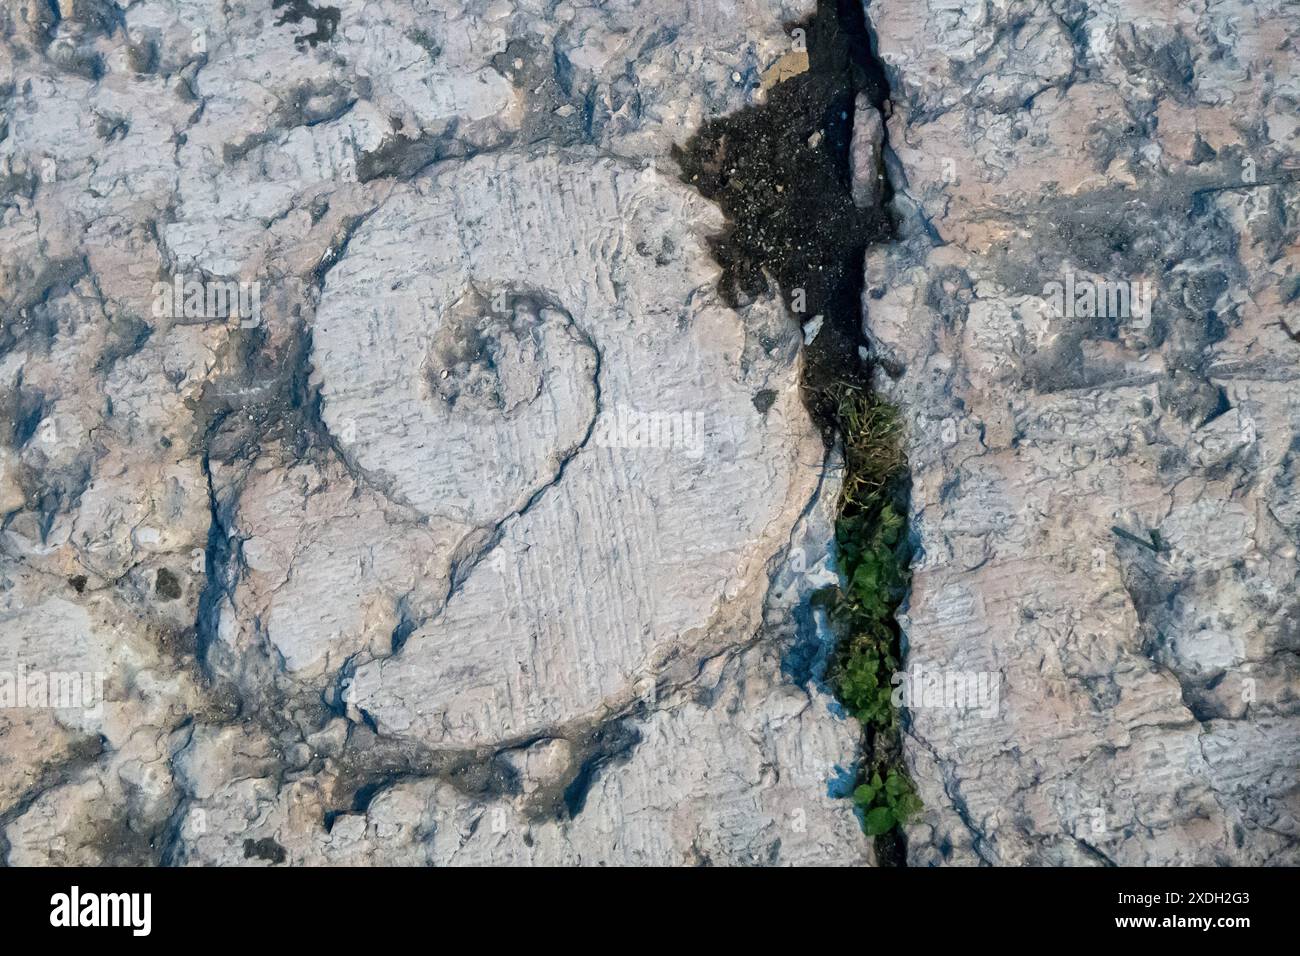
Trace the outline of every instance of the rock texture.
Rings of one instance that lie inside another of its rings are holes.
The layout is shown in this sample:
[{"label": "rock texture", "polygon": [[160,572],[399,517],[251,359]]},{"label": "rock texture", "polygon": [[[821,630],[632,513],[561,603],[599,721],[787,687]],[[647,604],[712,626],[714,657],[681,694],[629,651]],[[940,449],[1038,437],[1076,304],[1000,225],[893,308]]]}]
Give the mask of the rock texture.
[{"label": "rock texture", "polygon": [[0,405],[7,428],[0,438],[0,671],[102,676],[94,706],[0,707],[0,853],[9,863],[870,863],[872,853],[842,792],[851,784],[858,734],[821,687],[827,640],[806,607],[810,591],[825,582],[837,473],[799,400],[801,330],[774,295],[735,311],[720,304],[705,239],[724,225],[718,210],[678,180],[669,149],[702,121],[762,99],[764,75],[804,58],[784,26],[810,14],[809,0],[585,5],[540,0],[341,3],[11,2],[0,13]]},{"label": "rock texture", "polygon": [[[920,551],[904,627],[910,671],[995,680],[1000,698],[990,710],[954,694],[910,707],[905,748],[929,812],[908,833],[913,864],[1295,864],[1300,858],[1300,730],[1295,480],[1300,444],[1300,151],[1296,60],[1300,23],[1286,3],[1027,2],[955,4],[933,0],[872,0],[868,10],[894,94],[886,133],[902,241],[867,255],[864,306],[882,387],[908,411],[913,482],[912,526]],[[1147,311],[1121,308],[1117,284],[1105,288],[1099,309],[1062,308],[1065,283],[1148,283],[1154,296]]]},{"label": "rock texture", "polygon": [[[718,209],[680,181],[671,148],[708,120],[756,104],[811,61],[789,26],[812,13],[813,1],[462,0],[368,3],[16,0],[0,9],[0,858],[14,864],[872,864],[850,802],[860,732],[826,694],[827,634],[808,597],[836,577],[828,550],[840,475],[799,399],[803,331],[774,293],[726,308],[706,240],[724,226]],[[908,832],[911,863],[1296,863],[1300,614],[1296,602],[1300,428],[1296,17],[1280,3],[872,0],[869,11],[894,103],[854,109],[852,197],[865,208],[890,191],[901,235],[867,254],[863,302],[879,380],[910,420],[916,584],[903,621],[911,676],[904,748],[928,810]]]}]

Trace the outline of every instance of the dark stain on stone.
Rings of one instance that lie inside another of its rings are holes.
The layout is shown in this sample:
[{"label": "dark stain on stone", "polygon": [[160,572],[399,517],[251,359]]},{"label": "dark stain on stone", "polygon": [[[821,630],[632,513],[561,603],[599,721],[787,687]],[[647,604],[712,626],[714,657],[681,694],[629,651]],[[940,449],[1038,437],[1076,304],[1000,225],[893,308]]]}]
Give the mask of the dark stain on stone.
[{"label": "dark stain on stone", "polygon": [[68,584],[79,594],[83,593],[88,582],[87,576],[83,575],[76,575],[68,578]]},{"label": "dark stain on stone", "polygon": [[381,737],[364,723],[354,725],[349,735],[347,747],[337,760],[341,772],[327,800],[323,823],[328,832],[340,815],[366,812],[375,797],[404,782],[436,778],[454,787],[458,792],[480,801],[519,795],[518,775],[506,760],[486,749],[433,751],[416,744],[399,742]]},{"label": "dark stain on stone", "polygon": [[864,92],[877,108],[883,107],[888,91],[882,68],[873,60],[862,5],[852,0],[821,0],[813,18],[797,26],[805,30],[810,69],[772,86],[765,102],[707,122],[682,146],[673,147],[683,180],[720,205],[729,222],[724,232],[710,239],[711,252],[723,270],[718,292],[731,307],[740,307],[769,290],[769,275],[775,279],[787,307],[805,321],[824,315],[824,325],[807,350],[803,392],[811,414],[829,441],[835,430],[835,410],[829,393],[837,384],[865,385],[867,370],[859,349],[866,344],[861,327],[860,299],[863,285],[863,255],[867,246],[888,238],[892,228],[883,208],[858,208],[852,200],[850,153],[856,95]]},{"label": "dark stain on stone", "polygon": [[20,378],[16,387],[4,395],[0,395],[0,408],[9,431],[9,444],[11,448],[21,449],[33,438],[47,412],[47,403],[45,394],[38,390],[24,388]]},{"label": "dark stain on stone", "polygon": [[315,6],[307,0],[273,0],[272,8],[276,10],[287,7],[276,22],[277,26],[287,24],[297,24],[309,19],[315,24],[312,32],[295,37],[295,44],[301,46],[304,42],[314,47],[320,42],[333,40],[340,20],[340,8],[329,6]]},{"label": "dark stain on stone", "polygon": [[157,70],[159,59],[157,42],[153,38],[147,37],[142,37],[137,40],[128,41],[127,48],[127,65],[132,72],[138,74],[152,74]]},{"label": "dark stain on stone", "polygon": [[765,414],[771,408],[775,401],[776,397],[776,392],[770,389],[763,389],[756,393],[752,399],[754,407],[761,414]]},{"label": "dark stain on stone", "polygon": [[441,56],[443,51],[441,45],[436,42],[432,35],[422,30],[413,30],[406,33],[406,38],[422,48],[428,56],[431,62],[436,62]]},{"label": "dark stain on stone", "polygon": [[182,593],[180,583],[176,576],[167,568],[160,568],[157,572],[155,580],[155,593],[164,600],[174,600],[180,597]]},{"label": "dark stain on stone", "polygon": [[285,862],[287,854],[284,848],[272,838],[264,838],[259,840],[245,839],[243,845],[243,854],[245,859],[257,859],[269,862],[273,864],[281,864]]},{"label": "dark stain on stone", "polygon": [[596,141],[592,124],[598,121],[592,114],[595,107],[581,89],[575,89],[572,66],[568,60],[553,49],[530,39],[515,39],[509,41],[504,52],[496,54],[492,60],[493,68],[519,91],[526,105],[517,139],[521,143],[535,143],[545,141],[557,146],[571,146]]},{"label": "dark stain on stone", "polygon": [[361,154],[356,165],[358,182],[365,183],[380,177],[394,177],[400,179],[410,179],[426,167],[453,154],[454,132],[454,128],[435,133],[423,132],[414,137],[395,132],[386,136],[375,149]]},{"label": "dark stain on stone", "polygon": [[642,739],[640,733],[632,723],[624,721],[615,721],[600,728],[593,733],[588,743],[589,748],[574,778],[565,789],[563,799],[568,818],[575,819],[584,809],[590,789],[606,766],[625,762]]},{"label": "dark stain on stone", "polygon": [[107,339],[93,367],[94,371],[101,372],[111,369],[117,362],[138,353],[151,336],[153,332],[152,328],[137,316],[126,314],[115,314],[108,320]]}]

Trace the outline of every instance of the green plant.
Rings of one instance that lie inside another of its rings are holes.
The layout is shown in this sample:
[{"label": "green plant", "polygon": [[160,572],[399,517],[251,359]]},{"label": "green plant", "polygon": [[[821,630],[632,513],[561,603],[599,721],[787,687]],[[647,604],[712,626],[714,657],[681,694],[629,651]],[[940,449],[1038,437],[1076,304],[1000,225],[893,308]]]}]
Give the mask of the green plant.
[{"label": "green plant", "polygon": [[904,522],[893,505],[886,505],[872,513],[866,512],[839,519],[836,536],[844,583],[828,596],[832,624],[842,636],[833,676],[839,699],[864,725],[882,732],[892,731],[895,722],[891,678],[899,669],[893,614],[907,590],[909,576],[904,557],[899,554]]},{"label": "green plant", "polygon": [[845,479],[835,528],[842,583],[818,596],[840,638],[830,677],[838,699],[863,725],[867,760],[852,798],[862,811],[864,827],[869,836],[882,837],[920,811],[922,805],[902,765],[897,714],[893,701],[893,677],[900,670],[899,635],[895,614],[910,585],[909,553],[906,537],[906,461],[902,449],[902,430],[896,409],[869,393],[842,385],[833,396],[845,459]]},{"label": "green plant", "polygon": [[883,780],[879,771],[873,772],[870,780],[859,785],[853,793],[854,802],[863,810],[866,831],[869,835],[878,836],[887,833],[897,825],[906,822],[923,808],[909,779],[900,770],[888,769]]},{"label": "green plant", "polygon": [[897,481],[906,471],[906,461],[902,448],[902,427],[896,408],[873,395],[847,385],[839,385],[832,394],[845,458],[845,482],[841,502],[841,515],[870,509],[893,482]]}]

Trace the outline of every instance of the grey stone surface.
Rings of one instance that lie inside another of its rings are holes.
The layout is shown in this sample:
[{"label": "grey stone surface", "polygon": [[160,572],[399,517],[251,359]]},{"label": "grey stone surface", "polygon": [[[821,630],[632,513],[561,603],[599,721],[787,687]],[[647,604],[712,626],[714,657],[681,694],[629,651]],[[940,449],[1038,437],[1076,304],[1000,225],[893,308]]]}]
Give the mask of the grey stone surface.
[{"label": "grey stone surface", "polygon": [[805,600],[828,577],[826,548],[838,477],[798,398],[800,330],[774,296],[735,312],[718,302],[705,239],[724,225],[719,211],[678,180],[669,150],[703,120],[763,99],[763,75],[793,51],[784,25],[808,15],[812,3],[752,0],[732,5],[451,1],[310,7],[296,22],[288,6],[151,1],[7,5],[0,13],[0,403],[7,426],[0,442],[0,669],[103,676],[92,707],[0,709],[0,852],[9,863],[864,863],[872,854],[842,793],[852,774],[859,734],[818,683],[827,643]]},{"label": "grey stone surface", "polygon": [[871,208],[879,205],[883,190],[885,174],[880,162],[885,133],[883,118],[864,93],[856,97],[851,145],[852,199],[859,208]]},{"label": "grey stone surface", "polygon": [[[0,857],[17,864],[872,864],[849,801],[860,735],[823,686],[830,639],[808,596],[836,578],[828,550],[840,475],[798,400],[802,334],[774,295],[730,311],[718,301],[706,242],[722,215],[678,180],[670,149],[706,120],[763,102],[772,84],[809,66],[784,27],[810,14],[813,0],[688,1],[432,0],[328,6],[65,0],[0,6],[0,709]],[[904,750],[927,810],[907,832],[912,864],[1295,863],[1300,808],[1296,585],[1300,456],[1296,19],[1284,3],[871,0],[868,11],[893,98],[881,116],[860,101],[852,146],[854,199],[869,205],[889,180],[900,241],[868,251],[863,305],[880,387],[905,410],[913,481],[914,589],[902,618],[909,663]],[[1063,309],[1080,282],[1131,295],[1127,314]]]},{"label": "grey stone surface", "polygon": [[[929,812],[908,833],[913,864],[1191,864],[1296,863],[1300,807],[1295,518],[1292,483],[1300,425],[1300,346],[1286,326],[1295,320],[1300,198],[1294,10],[1283,4],[1018,3],[982,4],[872,0],[869,10],[893,91],[888,160],[903,224],[902,242],[867,254],[864,310],[883,389],[907,410],[913,483],[912,526],[920,550],[903,623],[910,671],[993,680],[1001,697],[988,709],[962,697],[912,706],[905,747]],[[1068,272],[1076,283],[1149,283],[1149,314],[1104,302],[1098,310],[1060,308]]]}]

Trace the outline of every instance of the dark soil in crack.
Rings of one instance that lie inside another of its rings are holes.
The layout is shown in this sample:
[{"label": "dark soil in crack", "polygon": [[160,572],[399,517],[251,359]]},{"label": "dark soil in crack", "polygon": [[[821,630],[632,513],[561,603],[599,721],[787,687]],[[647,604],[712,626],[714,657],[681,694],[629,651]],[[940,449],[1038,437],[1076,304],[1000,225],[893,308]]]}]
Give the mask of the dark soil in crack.
[{"label": "dark soil in crack", "polygon": [[333,40],[340,21],[340,8],[331,6],[315,6],[307,0],[273,0],[273,9],[282,11],[275,25],[291,24],[298,25],[310,20],[315,28],[309,33],[295,37],[295,44],[301,47],[304,43],[314,47],[320,42]]},{"label": "dark soil in crack", "polygon": [[[862,0],[821,0],[811,20],[786,26],[793,39],[796,29],[804,30],[809,69],[768,89],[766,102],[708,122],[674,153],[684,180],[720,206],[729,222],[725,231],[709,240],[712,254],[723,270],[718,292],[732,308],[742,307],[775,283],[788,309],[806,324],[821,316],[820,330],[806,349],[802,386],[805,404],[829,447],[852,429],[844,419],[845,394],[870,393],[870,372],[861,312],[866,247],[893,238],[892,223],[885,209],[891,197],[887,181],[878,206],[859,208],[852,199],[851,147],[856,99],[861,93],[886,116],[889,87],[882,66],[874,58]],[[897,726],[887,734],[875,732],[864,722],[864,767],[903,767]],[[875,838],[877,861],[884,866],[905,866],[906,844],[901,831],[895,828]],[[837,537],[843,545],[846,526],[868,530],[872,522],[843,523],[853,506],[848,495],[841,501]],[[906,488],[901,484],[890,492],[900,513],[906,515]],[[900,660],[898,623],[889,621],[893,656]]]},{"label": "dark soil in crack", "polygon": [[866,345],[862,332],[860,302],[863,283],[863,255],[867,246],[890,237],[891,224],[882,207],[858,208],[851,198],[850,148],[856,95],[864,92],[877,108],[882,108],[889,93],[882,68],[873,59],[861,0],[821,0],[816,14],[806,23],[788,25],[787,32],[805,30],[809,69],[770,88],[766,102],[708,122],[682,146],[673,149],[684,180],[721,207],[730,225],[710,241],[712,253],[724,270],[719,290],[727,304],[737,307],[768,291],[774,279],[788,308],[806,322],[822,315],[824,325],[807,350],[804,392],[808,408],[829,442],[835,431],[835,410],[829,393],[840,383],[866,389],[867,368],[859,348]]}]

